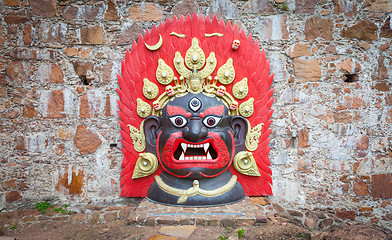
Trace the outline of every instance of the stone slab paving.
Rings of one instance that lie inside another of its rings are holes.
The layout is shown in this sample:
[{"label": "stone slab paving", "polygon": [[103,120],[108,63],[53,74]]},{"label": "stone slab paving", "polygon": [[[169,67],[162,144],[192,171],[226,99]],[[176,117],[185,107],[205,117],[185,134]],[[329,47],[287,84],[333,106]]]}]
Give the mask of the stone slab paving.
[{"label": "stone slab paving", "polygon": [[145,198],[127,220],[129,224],[137,223],[137,224],[150,226],[165,225],[186,225],[209,226],[221,226],[228,227],[254,225],[266,223],[266,218],[263,212],[263,208],[249,198],[245,198],[245,199],[236,203],[218,206],[208,207],[191,207],[169,206],[152,202]]}]

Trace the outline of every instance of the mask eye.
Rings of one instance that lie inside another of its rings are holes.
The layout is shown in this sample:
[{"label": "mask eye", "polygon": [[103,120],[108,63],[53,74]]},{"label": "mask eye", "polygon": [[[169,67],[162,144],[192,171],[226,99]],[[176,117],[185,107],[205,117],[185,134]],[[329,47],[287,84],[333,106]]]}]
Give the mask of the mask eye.
[{"label": "mask eye", "polygon": [[187,120],[182,116],[174,116],[169,118],[172,123],[175,127],[179,127],[177,128],[183,127],[187,124]]},{"label": "mask eye", "polygon": [[214,127],[220,122],[221,118],[221,117],[212,116],[208,116],[204,118],[203,123],[205,126],[210,128]]}]

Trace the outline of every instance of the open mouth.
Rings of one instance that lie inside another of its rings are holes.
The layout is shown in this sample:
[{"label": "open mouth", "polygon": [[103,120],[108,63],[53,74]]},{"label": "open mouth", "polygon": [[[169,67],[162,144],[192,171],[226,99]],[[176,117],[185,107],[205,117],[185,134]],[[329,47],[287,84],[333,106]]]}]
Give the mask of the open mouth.
[{"label": "open mouth", "polygon": [[176,150],[173,155],[174,159],[180,161],[213,161],[217,159],[218,155],[212,144],[208,143],[191,144],[187,143],[182,143],[180,144],[179,144]]}]

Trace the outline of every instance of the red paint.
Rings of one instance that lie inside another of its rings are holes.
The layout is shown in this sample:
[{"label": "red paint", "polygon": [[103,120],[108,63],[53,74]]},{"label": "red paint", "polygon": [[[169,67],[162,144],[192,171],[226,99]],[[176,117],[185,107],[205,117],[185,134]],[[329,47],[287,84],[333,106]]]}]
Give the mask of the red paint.
[{"label": "red paint", "polygon": [[172,106],[168,105],[167,108],[167,112],[170,116],[179,115],[183,115],[189,118],[190,116],[191,118],[191,113],[187,112],[187,111],[180,107]]},{"label": "red paint", "polygon": [[224,106],[222,105],[220,106],[211,107],[207,109],[203,112],[198,115],[202,118],[208,115],[223,115],[224,111]]}]

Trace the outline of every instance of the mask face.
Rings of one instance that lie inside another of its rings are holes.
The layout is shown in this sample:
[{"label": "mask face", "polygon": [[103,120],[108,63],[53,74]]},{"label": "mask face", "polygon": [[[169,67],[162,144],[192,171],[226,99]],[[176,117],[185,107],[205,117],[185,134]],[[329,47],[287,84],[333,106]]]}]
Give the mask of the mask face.
[{"label": "mask face", "polygon": [[231,118],[228,113],[228,109],[223,102],[215,97],[211,97],[201,94],[190,94],[180,97],[176,97],[173,101],[169,101],[167,105],[162,109],[162,114],[159,119],[160,125],[160,131],[157,136],[156,144],[156,150],[159,161],[164,170],[174,176],[184,178],[193,178],[214,177],[220,174],[229,167],[232,161],[235,150],[235,143],[231,129]]}]

